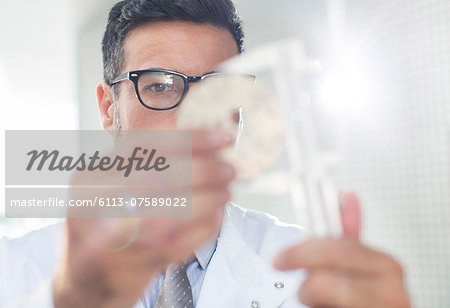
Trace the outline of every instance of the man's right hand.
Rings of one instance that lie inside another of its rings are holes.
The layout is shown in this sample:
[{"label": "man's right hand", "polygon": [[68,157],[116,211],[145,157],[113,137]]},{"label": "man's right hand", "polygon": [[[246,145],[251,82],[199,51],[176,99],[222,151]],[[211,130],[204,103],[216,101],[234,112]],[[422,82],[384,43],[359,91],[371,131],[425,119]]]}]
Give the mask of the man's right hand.
[{"label": "man's right hand", "polygon": [[[217,234],[221,224],[223,206],[230,200],[229,186],[234,177],[234,169],[218,157],[218,152],[231,144],[232,140],[223,134],[216,132],[193,132],[192,145],[192,190],[193,216],[188,219],[138,218],[116,219],[84,218],[68,218],[66,225],[66,241],[63,257],[53,282],[55,308],[82,307],[133,307],[145,290],[151,279],[170,263],[190,256],[194,250]],[[85,182],[87,174],[79,174],[74,177],[75,186],[80,177]],[[104,181],[111,181],[111,174],[106,174]],[[113,187],[110,192],[114,195]],[[126,242],[132,238],[133,242]]]}]

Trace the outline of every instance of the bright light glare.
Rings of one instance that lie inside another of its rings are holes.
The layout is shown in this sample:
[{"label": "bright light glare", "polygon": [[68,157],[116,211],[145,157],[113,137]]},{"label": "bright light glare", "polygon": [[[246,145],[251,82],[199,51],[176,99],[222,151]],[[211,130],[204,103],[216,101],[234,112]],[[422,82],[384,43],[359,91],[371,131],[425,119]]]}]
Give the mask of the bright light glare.
[{"label": "bright light glare", "polygon": [[362,117],[372,116],[374,111],[377,96],[376,81],[373,72],[370,68],[369,62],[361,57],[361,53],[353,52],[341,55],[336,57],[336,61],[325,74],[319,92],[323,106],[326,111],[339,115],[344,115]]}]

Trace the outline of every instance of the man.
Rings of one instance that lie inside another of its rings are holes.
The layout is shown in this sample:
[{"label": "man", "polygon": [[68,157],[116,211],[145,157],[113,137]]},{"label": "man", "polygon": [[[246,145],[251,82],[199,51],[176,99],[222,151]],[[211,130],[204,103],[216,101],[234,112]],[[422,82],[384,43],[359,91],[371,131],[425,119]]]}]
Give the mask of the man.
[{"label": "man", "polygon": [[[217,155],[219,150],[230,145],[231,139],[220,132],[201,131],[193,133],[193,217],[175,222],[159,219],[112,220],[106,225],[95,219],[68,219],[64,230],[59,226],[50,227],[19,239],[2,243],[0,271],[1,283],[0,304],[9,304],[22,299],[21,307],[209,307],[321,307],[364,308],[371,307],[404,308],[410,307],[400,265],[389,256],[366,247],[358,242],[359,220],[357,200],[351,195],[343,195],[343,220],[347,238],[302,241],[302,230],[294,226],[283,224],[268,215],[243,209],[233,204],[226,205],[230,198],[228,187],[234,176],[234,170]],[[186,83],[192,88],[197,77],[213,72],[220,63],[242,52],[243,36],[241,24],[231,0],[129,0],[117,3],[111,11],[103,43],[105,81],[98,86],[97,95],[102,124],[105,130],[165,129],[174,127],[178,108],[184,96]],[[162,83],[141,88],[142,78],[162,75],[172,80],[170,85]],[[132,241],[123,243],[137,227],[139,232]],[[151,95],[164,98],[155,103]],[[62,231],[65,235],[64,245],[60,245]],[[302,268],[307,271],[289,271]]]}]

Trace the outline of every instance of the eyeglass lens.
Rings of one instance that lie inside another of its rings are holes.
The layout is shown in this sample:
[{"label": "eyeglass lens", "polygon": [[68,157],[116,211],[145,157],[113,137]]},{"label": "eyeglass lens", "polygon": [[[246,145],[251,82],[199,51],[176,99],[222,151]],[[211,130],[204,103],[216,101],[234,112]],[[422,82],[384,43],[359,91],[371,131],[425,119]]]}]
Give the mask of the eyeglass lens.
[{"label": "eyeglass lens", "polygon": [[174,74],[159,72],[148,72],[141,75],[138,81],[137,88],[138,86],[139,95],[142,101],[146,106],[154,108],[163,109],[175,106],[180,100],[183,95],[185,87],[185,83],[182,77]]}]

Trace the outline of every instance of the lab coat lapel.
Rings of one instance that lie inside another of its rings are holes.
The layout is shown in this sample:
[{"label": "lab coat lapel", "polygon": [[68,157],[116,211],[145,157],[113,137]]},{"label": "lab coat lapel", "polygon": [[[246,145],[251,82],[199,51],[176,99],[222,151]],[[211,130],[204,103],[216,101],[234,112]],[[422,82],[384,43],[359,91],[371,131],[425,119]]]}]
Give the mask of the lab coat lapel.
[{"label": "lab coat lapel", "polygon": [[[285,301],[295,295],[302,279],[298,272],[294,275],[274,270],[271,265],[254,252],[252,248],[247,245],[238,231],[241,224],[245,223],[244,215],[232,206],[227,206],[221,231],[221,235],[218,241],[217,248],[209,266],[202,288],[198,303],[196,308],[247,307],[263,308],[270,307],[278,307]],[[262,230],[251,230],[257,232]]]}]

